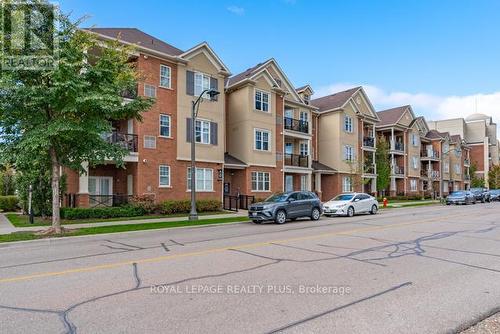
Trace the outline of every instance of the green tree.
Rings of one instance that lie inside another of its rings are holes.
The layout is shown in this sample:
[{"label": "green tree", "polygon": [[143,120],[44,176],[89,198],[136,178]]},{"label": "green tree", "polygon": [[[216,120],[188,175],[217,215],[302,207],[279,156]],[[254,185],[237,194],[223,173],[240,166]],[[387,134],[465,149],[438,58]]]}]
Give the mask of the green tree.
[{"label": "green tree", "polygon": [[379,136],[377,140],[377,145],[375,162],[377,167],[377,191],[385,191],[390,184],[390,178],[391,168],[389,156],[389,143],[384,136]]},{"label": "green tree", "polygon": [[473,163],[470,167],[469,169],[469,173],[471,178],[471,186],[472,188],[483,187],[485,186],[485,183],[484,178],[478,177],[476,173],[477,169],[477,165]]},{"label": "green tree", "polygon": [[500,165],[496,164],[498,165],[493,165],[490,169],[488,176],[489,188],[492,189],[496,189],[500,188]]},{"label": "green tree", "polygon": [[0,166],[0,196],[4,196],[13,195],[15,194],[15,172],[13,168],[9,165],[7,164],[8,165],[4,165]]},{"label": "green tree", "polygon": [[15,70],[1,73],[0,82],[0,127],[2,131],[0,139],[0,153],[9,158],[17,171],[30,170],[29,166],[38,161],[47,161],[50,168],[52,215],[52,227],[47,233],[61,233],[60,216],[60,169],[65,166],[83,173],[82,163],[87,161],[92,165],[101,163],[106,159],[112,159],[122,166],[126,150],[105,140],[102,134],[111,131],[111,121],[119,119],[141,119],[141,113],[149,109],[153,101],[139,97],[126,104],[121,96],[123,91],[137,87],[138,74],[129,60],[133,50],[116,42],[99,41],[94,35],[78,28],[81,22],[73,22],[64,14],[56,13],[58,27],[55,33],[59,43],[59,64],[52,69],[36,71],[30,70]]}]

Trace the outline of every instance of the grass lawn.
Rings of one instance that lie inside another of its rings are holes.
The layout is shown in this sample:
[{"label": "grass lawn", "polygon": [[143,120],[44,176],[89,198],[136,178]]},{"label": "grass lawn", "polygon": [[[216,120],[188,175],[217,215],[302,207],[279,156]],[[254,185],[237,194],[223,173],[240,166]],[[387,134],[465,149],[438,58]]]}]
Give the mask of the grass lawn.
[{"label": "grass lawn", "polygon": [[[61,222],[64,225],[74,224],[95,223],[106,222],[136,220],[148,219],[165,218],[187,217],[189,214],[175,214],[171,215],[148,215],[133,217],[129,217],[107,218],[84,219],[68,220],[62,219]],[[46,219],[42,219],[41,217],[35,217],[34,224],[29,224],[29,217],[26,215],[21,215],[14,213],[6,213],[5,215],[10,222],[16,227],[46,226],[50,226],[51,222],[50,218]],[[208,215],[225,214],[230,214],[235,212],[223,211],[217,211],[215,212],[206,212],[197,214],[200,216]]]},{"label": "grass lawn", "polygon": [[433,205],[440,204],[440,202],[438,201],[421,201],[423,202],[414,201],[411,203],[409,203],[413,201],[408,201],[404,202],[401,201],[397,202],[389,202],[387,207],[385,208],[383,207],[383,203],[380,203],[380,209],[403,208],[402,207],[408,208],[406,207],[415,207],[420,206]]},{"label": "grass lawn", "polygon": [[[67,232],[59,236],[50,236],[53,237],[62,237],[73,236],[92,235],[110,233],[115,233],[131,231],[136,231],[168,228],[186,226],[197,226],[213,224],[229,223],[249,221],[247,217],[227,217],[229,218],[207,219],[201,219],[197,221],[177,221],[153,223],[133,224],[109,226],[92,227],[68,230]],[[38,235],[32,232],[16,232],[4,235],[0,235],[0,243],[5,242],[10,242],[48,238],[45,236]]]}]

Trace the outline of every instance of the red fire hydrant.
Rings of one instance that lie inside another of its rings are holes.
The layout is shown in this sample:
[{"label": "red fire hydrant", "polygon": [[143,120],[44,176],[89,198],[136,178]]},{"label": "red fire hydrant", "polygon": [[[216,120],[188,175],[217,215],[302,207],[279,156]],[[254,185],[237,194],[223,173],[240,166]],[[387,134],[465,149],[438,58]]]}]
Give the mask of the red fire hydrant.
[{"label": "red fire hydrant", "polygon": [[386,197],[384,197],[383,200],[383,207],[386,208],[388,203],[388,201]]}]

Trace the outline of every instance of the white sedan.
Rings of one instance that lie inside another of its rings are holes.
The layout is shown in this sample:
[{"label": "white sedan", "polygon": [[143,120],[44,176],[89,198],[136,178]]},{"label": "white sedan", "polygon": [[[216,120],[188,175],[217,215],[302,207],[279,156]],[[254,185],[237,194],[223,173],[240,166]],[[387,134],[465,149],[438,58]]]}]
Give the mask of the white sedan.
[{"label": "white sedan", "polygon": [[358,213],[368,213],[373,214],[377,213],[378,209],[378,202],[375,197],[369,195],[365,193],[345,193],[339,195],[327,202],[323,204],[324,215],[329,217],[333,215],[343,215],[351,217]]}]

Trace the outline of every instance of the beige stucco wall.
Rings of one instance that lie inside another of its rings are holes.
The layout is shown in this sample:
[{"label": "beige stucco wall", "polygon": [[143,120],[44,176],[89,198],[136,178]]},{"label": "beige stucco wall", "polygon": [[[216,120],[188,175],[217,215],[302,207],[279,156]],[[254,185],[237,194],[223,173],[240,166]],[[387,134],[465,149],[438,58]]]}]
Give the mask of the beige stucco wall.
[{"label": "beige stucco wall", "polygon": [[486,125],[484,121],[478,121],[474,122],[471,122],[467,123],[466,132],[466,136],[465,140],[470,143],[478,143],[483,142],[486,135]]},{"label": "beige stucco wall", "polygon": [[[255,86],[249,85],[243,87],[229,94],[228,101],[227,147],[230,154],[250,165],[267,166],[276,166],[276,157],[275,136],[281,134],[276,134],[276,98],[275,93],[271,91],[271,87],[267,80],[262,76],[256,80]],[[270,144],[271,151],[265,152],[254,150],[254,128],[266,130],[271,133]],[[254,102],[255,88],[270,93],[269,112],[263,112],[254,109]]]},{"label": "beige stucco wall", "polygon": [[[458,180],[458,181],[462,179],[462,162],[461,155],[462,157],[462,152],[459,153],[458,156],[456,151],[459,147],[459,145],[455,144],[453,144],[449,146],[451,150],[449,154],[450,166],[450,175],[452,180]],[[456,173],[455,169],[455,165],[457,165],[458,164],[460,173]]]},{"label": "beige stucco wall", "polygon": [[[407,150],[408,158],[408,173],[407,171],[408,176],[416,177],[420,177],[420,171],[421,167],[420,158],[421,147],[420,134],[415,123],[412,128],[409,129],[408,134]],[[412,135],[416,135],[418,139],[417,146],[412,146]],[[417,157],[417,167],[415,170],[413,167],[413,163],[412,161],[414,156]]]},{"label": "beige stucco wall", "polygon": [[186,94],[186,71],[202,72],[218,79],[218,90],[220,94],[217,101],[213,101],[205,100],[200,104],[198,118],[207,120],[218,123],[218,145],[196,144],[196,155],[197,161],[224,162],[225,123],[225,112],[224,77],[218,74],[219,69],[211,63],[205,54],[200,53],[189,60],[186,66],[179,65],[178,70],[178,80],[177,84],[178,90],[177,98],[178,128],[177,149],[178,159],[186,160],[190,159],[190,144],[186,140],[186,119],[191,117],[191,106],[192,102],[196,97]]}]

